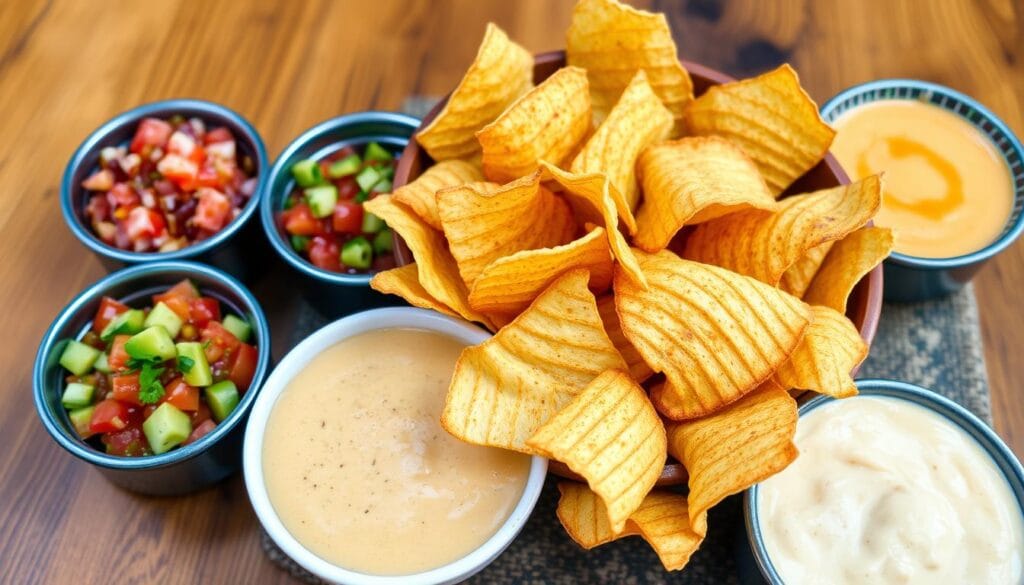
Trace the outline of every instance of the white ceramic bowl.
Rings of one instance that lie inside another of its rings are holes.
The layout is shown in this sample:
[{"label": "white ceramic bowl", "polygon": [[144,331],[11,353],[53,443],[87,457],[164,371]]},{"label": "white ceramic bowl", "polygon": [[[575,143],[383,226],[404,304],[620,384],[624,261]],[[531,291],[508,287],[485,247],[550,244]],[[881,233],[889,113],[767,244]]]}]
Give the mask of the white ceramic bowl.
[{"label": "white ceramic bowl", "polygon": [[321,558],[306,548],[289,533],[273,508],[266,489],[262,467],[263,442],[268,419],[279,397],[290,381],[319,353],[345,339],[368,331],[391,328],[414,328],[433,331],[459,339],[469,345],[475,345],[488,339],[491,335],[472,324],[431,311],[414,308],[385,308],[354,314],[336,321],[320,329],[290,351],[276,367],[264,384],[251,412],[245,434],[243,453],[244,478],[251,502],[262,525],[274,541],[285,553],[308,571],[327,581],[347,585],[376,585],[385,583],[434,584],[457,583],[482,570],[501,554],[515,538],[525,524],[539,497],[547,471],[547,459],[533,456],[527,483],[519,502],[505,522],[493,536],[465,557],[431,570],[415,574],[398,576],[379,576],[356,572],[333,564]]}]

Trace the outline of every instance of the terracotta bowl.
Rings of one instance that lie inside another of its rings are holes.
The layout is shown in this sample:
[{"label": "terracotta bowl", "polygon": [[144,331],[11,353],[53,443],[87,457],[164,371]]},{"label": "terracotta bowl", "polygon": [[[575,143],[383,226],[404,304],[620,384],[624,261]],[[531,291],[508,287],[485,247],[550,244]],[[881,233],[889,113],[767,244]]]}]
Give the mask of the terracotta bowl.
[{"label": "terracotta bowl", "polygon": [[[848,302],[847,315],[859,330],[863,339],[870,345],[878,325],[882,301],[883,280],[882,267],[878,266],[862,279],[854,289]],[[808,192],[850,183],[848,177],[832,155],[828,153],[823,160],[799,179],[787,190],[787,194]],[[393,183],[396,188],[414,180],[434,162],[416,141],[412,139],[405,148],[397,166]],[[712,86],[734,81],[732,77],[695,63],[681,61],[693,79],[695,95],[700,95]],[[539,83],[565,65],[565,51],[555,51],[535,56],[534,83]],[[656,485],[676,485],[685,483],[687,479],[686,469],[680,464],[670,458]],[[396,235],[395,252],[398,265],[404,265],[414,261],[407,245]],[[558,461],[550,461],[549,471],[562,477],[578,480],[582,479]],[[447,97],[437,104],[423,119],[420,129],[425,128],[439,113],[447,101]]]}]

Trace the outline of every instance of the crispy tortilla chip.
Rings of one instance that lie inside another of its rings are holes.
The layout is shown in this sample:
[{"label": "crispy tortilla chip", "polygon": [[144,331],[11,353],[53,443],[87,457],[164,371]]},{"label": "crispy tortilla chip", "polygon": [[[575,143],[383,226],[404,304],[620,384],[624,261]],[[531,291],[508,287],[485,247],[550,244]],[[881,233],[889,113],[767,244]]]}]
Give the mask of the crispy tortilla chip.
[{"label": "crispy tortilla chip", "polygon": [[557,485],[561,495],[557,509],[558,518],[572,539],[586,550],[626,536],[638,535],[648,542],[658,555],[666,570],[681,570],[703,541],[703,537],[691,529],[686,497],[669,491],[653,490],[644,499],[640,506],[630,517],[623,531],[617,534],[611,530],[607,512],[601,498],[587,487],[576,482],[561,482]]},{"label": "crispy tortilla chip", "polygon": [[469,303],[481,312],[515,315],[523,310],[552,282],[563,273],[576,268],[586,268],[590,274],[590,289],[597,293],[603,292],[610,286],[613,269],[612,258],[604,228],[598,227],[585,236],[562,246],[532,250],[526,250],[500,258],[488,265],[474,282],[469,293]]},{"label": "crispy tortilla chip", "polygon": [[793,442],[797,424],[797,405],[787,392],[777,387],[769,387],[754,392],[720,412],[702,419],[668,425],[669,452],[683,464],[689,472],[689,518],[695,532],[702,535],[706,534],[708,510],[728,496],[742,491],[784,469],[797,457],[798,452]]},{"label": "crispy tortilla chip", "polygon": [[787,362],[780,367],[775,374],[776,381],[784,387],[792,389],[809,390],[839,398],[857,395],[857,389],[850,373],[867,357],[868,347],[851,321],[835,310],[825,306],[812,306],[813,320],[804,338]]},{"label": "crispy tortilla chip", "polygon": [[472,309],[468,301],[468,289],[459,276],[457,264],[449,252],[442,234],[432,229],[408,208],[395,202],[390,195],[381,195],[364,203],[364,208],[382,219],[403,238],[413,255],[417,266],[417,279],[426,293],[435,300],[468,320],[480,322],[493,329],[493,325],[486,316]]},{"label": "crispy tortilla chip", "polygon": [[431,124],[416,135],[417,140],[436,161],[468,157],[480,150],[480,145],[476,139],[476,132],[493,121],[515,100],[529,91],[532,86],[534,60],[530,53],[509,39],[505,33],[493,23],[489,23],[475,59],[441,111]]},{"label": "crispy tortilla chip", "polygon": [[587,71],[596,116],[600,119],[610,111],[638,70],[644,70],[651,86],[676,121],[673,135],[679,135],[685,105],[693,99],[693,86],[689,75],[679,61],[676,47],[665,15],[636,9],[614,0],[580,0],[575,6],[567,36],[567,64],[582,67]]},{"label": "crispy tortilla chip", "polygon": [[835,241],[828,241],[811,248],[782,274],[779,285],[782,290],[798,297],[803,296]]},{"label": "crispy tortilla chip", "polygon": [[894,234],[889,228],[865,227],[850,234],[836,243],[825,258],[818,272],[804,295],[805,301],[811,304],[827,306],[845,314],[848,297],[858,282],[892,252],[894,244]]},{"label": "crispy tortilla chip", "polygon": [[496,119],[478,132],[477,137],[482,148],[482,160],[485,176],[492,181],[503,182],[530,174],[538,168],[539,161],[546,160],[559,165],[566,161],[582,141],[591,126],[591,111],[586,72],[579,68],[567,67],[557,71],[542,83],[515,102]]},{"label": "crispy tortilla chip", "polygon": [[457,159],[442,161],[430,167],[414,181],[396,189],[392,194],[396,201],[413,209],[419,217],[434,229],[442,230],[442,225],[437,209],[436,194],[440,189],[483,181],[484,177],[481,169],[469,162]]},{"label": "crispy tortilla chip", "polygon": [[433,310],[456,317],[460,316],[433,297],[423,288],[418,279],[418,267],[415,262],[403,266],[376,273],[370,281],[370,287],[384,294],[393,294],[401,297],[414,306]]},{"label": "crispy tortilla chip", "polygon": [[654,372],[628,340],[623,332],[615,307],[615,300],[611,294],[602,296],[597,299],[598,310],[603,322],[605,330],[611,340],[628,365],[631,376],[638,383],[642,383],[652,376]]},{"label": "crispy tortilla chip", "polygon": [[756,163],[773,194],[778,195],[823,158],[832,142],[835,132],[819,115],[817,106],[800,85],[797,74],[787,63],[774,70],[753,78],[712,87],[704,94],[689,104],[685,111],[685,125],[688,133],[696,135],[718,135],[729,139],[742,148]]},{"label": "crispy tortilla chip", "polygon": [[460,275],[467,286],[471,286],[486,266],[498,259],[520,251],[559,246],[572,240],[577,228],[571,209],[565,201],[541,185],[539,172],[492,190],[479,188],[479,184],[471,184],[440,190],[437,194],[438,211],[452,256],[456,259]]},{"label": "crispy tortilla chip", "polygon": [[666,247],[677,232],[685,225],[700,223],[731,213],[748,209],[774,210],[777,204],[755,166],[738,147],[719,137],[692,137],[650,146],[644,151],[638,162],[638,171],[643,185],[644,201],[637,215],[637,233],[633,243],[649,252],[656,252]]},{"label": "crispy tortilla chip", "polygon": [[784,273],[811,249],[826,242],[839,239],[864,225],[878,210],[880,203],[880,182],[878,176],[872,176],[856,183],[789,197],[780,201],[777,212],[753,210],[736,213],[699,225],[687,239],[683,257],[723,267],[777,287]]},{"label": "crispy tortilla chip", "polygon": [[526,442],[539,427],[569,402],[603,371],[610,369],[625,369],[626,365],[604,331],[593,294],[586,288],[590,277],[588,271],[580,269],[566,273],[549,286],[525,311],[488,341],[463,351],[456,365],[441,422],[449,433],[467,442],[510,449],[527,453],[536,453]]},{"label": "crispy tortilla chip", "polygon": [[645,72],[641,69],[629,84],[608,116],[572,162],[569,171],[579,174],[597,172],[606,174],[615,188],[622,194],[631,210],[637,207],[640,195],[636,177],[635,163],[640,154],[648,145],[666,139],[673,125],[672,115],[662,104],[649,86]]},{"label": "crispy tortilla chip", "polygon": [[[810,319],[810,308],[794,297],[755,280],[720,268],[680,259],[668,250],[652,256],[636,250],[636,256],[649,284],[648,290],[641,289],[617,270],[614,279],[616,307],[624,334],[653,369],[665,373],[668,383],[652,394],[652,400],[664,416],[676,420],[690,419],[711,414],[757,388],[792,354],[803,336]],[[664,400],[665,393],[675,400]]]},{"label": "crispy tortilla chip", "polygon": [[617,533],[623,530],[627,520],[638,508],[659,477],[667,459],[667,452],[664,425],[642,389],[624,371],[610,370],[600,375],[560,411],[536,431],[526,444],[546,457],[560,461],[587,480],[590,487],[604,502],[612,530]]}]

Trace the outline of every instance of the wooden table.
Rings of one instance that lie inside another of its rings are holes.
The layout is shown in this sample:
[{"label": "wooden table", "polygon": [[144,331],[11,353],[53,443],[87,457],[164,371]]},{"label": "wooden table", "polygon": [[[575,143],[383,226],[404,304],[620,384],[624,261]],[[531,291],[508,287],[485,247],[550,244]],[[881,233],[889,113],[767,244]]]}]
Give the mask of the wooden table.
[{"label": "wooden table", "polygon": [[[85,135],[114,114],[146,101],[179,96],[200,97],[223,103],[245,115],[262,133],[272,157],[301,130],[332,116],[365,108],[398,109],[409,94],[441,95],[453,87],[472,58],[485,22],[492,19],[533,52],[562,48],[572,2],[490,0],[337,2],[160,0],[119,3],[29,0],[0,2],[0,253],[0,330],[6,331],[0,370],[11,374],[0,390],[0,436],[7,448],[0,452],[0,581],[63,583],[136,582],[283,583],[291,580],[265,559],[258,544],[258,526],[239,477],[192,497],[159,499],[124,493],[56,446],[37,421],[32,405],[30,370],[39,339],[60,308],[104,270],[64,226],[58,210],[58,179],[69,156]],[[979,98],[1024,136],[1024,11],[1015,0],[919,2],[898,0],[790,2],[691,0],[652,3],[669,15],[682,56],[741,77],[790,61],[813,96],[820,101],[847,86],[874,78],[902,76],[938,81]],[[1024,242],[1020,242],[982,270],[976,281],[997,428],[1019,454],[1024,454],[1024,370],[1018,361],[1024,342],[1024,316],[1017,287],[1024,287]]]}]

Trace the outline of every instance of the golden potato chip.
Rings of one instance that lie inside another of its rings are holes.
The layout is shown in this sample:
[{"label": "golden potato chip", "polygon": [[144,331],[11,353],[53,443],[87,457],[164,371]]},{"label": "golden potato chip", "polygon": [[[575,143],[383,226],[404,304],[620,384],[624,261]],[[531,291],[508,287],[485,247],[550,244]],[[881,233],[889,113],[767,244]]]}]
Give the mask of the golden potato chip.
[{"label": "golden potato chip", "polygon": [[747,209],[774,210],[776,203],[756,167],[738,147],[719,137],[691,137],[654,145],[644,151],[638,160],[638,172],[643,185],[644,201],[637,214],[637,233],[633,241],[637,246],[649,252],[656,252],[666,247],[674,236],[684,225],[704,222],[726,214]]},{"label": "golden potato chip", "polygon": [[858,391],[850,374],[867,356],[868,347],[861,337],[857,329],[849,319],[835,310],[824,306],[812,306],[813,319],[804,338],[790,357],[775,373],[775,380],[785,388],[807,390],[840,398],[856,395]]},{"label": "golden potato chip", "polygon": [[418,279],[418,267],[415,262],[403,266],[379,272],[374,275],[370,282],[370,287],[384,294],[393,294],[401,297],[414,306],[433,310],[456,317],[460,316],[433,297],[423,288]]},{"label": "golden potato chip", "polygon": [[577,174],[597,172],[606,174],[615,188],[622,194],[631,210],[636,208],[640,195],[636,179],[635,162],[645,147],[668,137],[673,125],[672,115],[662,104],[649,85],[644,71],[640,70],[636,74],[608,116],[572,161],[570,171]]},{"label": "golden potato chip", "polygon": [[457,362],[441,421],[447,431],[458,438],[471,443],[505,448],[528,453],[536,453],[525,442],[535,431],[601,373],[609,369],[625,369],[626,365],[604,331],[593,294],[588,290],[589,272],[578,268],[564,274],[548,287],[522,314],[482,344],[465,349]]},{"label": "golden potato chip", "polygon": [[835,241],[828,241],[811,248],[783,273],[779,285],[782,290],[798,297],[803,296]]},{"label": "golden potato chip", "polygon": [[685,258],[726,268],[777,287],[784,273],[811,249],[826,242],[839,239],[862,226],[877,212],[880,204],[880,182],[878,176],[872,176],[856,183],[789,197],[780,201],[776,212],[750,210],[731,214],[700,225],[688,236],[683,254]]},{"label": "golden potato chip", "polygon": [[850,234],[836,243],[825,258],[818,272],[803,297],[809,304],[828,306],[842,313],[846,312],[847,300],[857,283],[892,252],[894,244],[894,234],[889,228],[865,227]]},{"label": "golden potato chip", "polygon": [[627,520],[638,508],[659,477],[667,459],[666,439],[664,426],[643,390],[624,371],[610,370],[601,374],[544,424],[527,441],[527,445],[550,459],[561,461],[587,480],[590,488],[604,501],[612,530],[617,533],[623,530]]},{"label": "golden potato chip", "polygon": [[395,189],[392,194],[396,201],[409,207],[424,221],[434,229],[442,230],[442,225],[437,209],[436,192],[445,188],[483,181],[484,177],[481,169],[469,162],[458,159],[440,161],[429,168],[413,182]]},{"label": "golden potato chip", "polygon": [[557,71],[543,82],[509,106],[498,118],[476,133],[482,149],[482,160],[485,176],[492,181],[504,182],[530,174],[538,168],[539,161],[544,160],[560,165],[568,159],[591,127],[591,109],[586,72],[576,67],[567,67]]},{"label": "golden potato chip", "polygon": [[660,412],[668,418],[682,420],[708,415],[737,400],[765,381],[792,353],[803,336],[810,319],[809,307],[794,297],[755,280],[720,268],[684,260],[666,250],[652,256],[636,250],[636,256],[650,288],[643,290],[616,270],[614,288],[617,312],[625,335],[653,369],[665,373],[668,383],[660,390],[675,400],[659,400],[656,393],[651,396]]},{"label": "golden potato chip", "polygon": [[623,531],[616,533],[611,530],[606,509],[600,497],[584,485],[573,482],[561,482],[557,485],[561,495],[557,509],[558,518],[572,539],[586,550],[626,536],[638,535],[648,542],[658,555],[666,570],[679,570],[684,568],[692,554],[698,549],[704,537],[693,531],[690,524],[686,497],[669,491],[653,490],[644,499],[640,506],[630,517]]},{"label": "golden potato chip", "polygon": [[522,251],[497,259],[487,266],[474,282],[469,292],[469,303],[477,310],[489,313],[517,314],[527,307],[555,278],[574,268],[586,268],[590,274],[590,289],[595,292],[603,292],[610,286],[613,269],[612,258],[604,228],[597,227],[583,237],[562,246]]},{"label": "golden potato chip", "polygon": [[530,53],[509,39],[505,33],[493,23],[489,23],[475,59],[437,117],[424,129],[416,135],[416,139],[436,161],[470,156],[480,150],[480,145],[476,138],[476,132],[496,119],[515,100],[529,91],[532,86],[534,60]]},{"label": "golden potato chip", "polygon": [[438,211],[451,253],[458,263],[458,270],[466,285],[472,285],[484,268],[496,260],[520,251],[559,246],[572,240],[577,229],[571,209],[565,201],[541,185],[539,172],[492,190],[479,188],[478,183],[440,190],[437,194]]},{"label": "golden potato chip", "polygon": [[798,411],[794,399],[785,391],[776,387],[767,387],[750,394],[719,412],[706,418],[668,425],[669,452],[685,466],[689,474],[689,517],[691,526],[697,534],[706,535],[708,510],[728,496],[742,491],[787,467],[799,454],[792,440],[796,431]]},{"label": "golden potato chip", "polygon": [[613,295],[603,295],[597,299],[598,310],[604,325],[605,330],[611,340],[628,365],[631,377],[639,383],[646,381],[654,372],[629,341],[623,332],[615,307],[615,301]]},{"label": "golden potato chip", "polygon": [[428,295],[467,320],[480,322],[493,329],[493,325],[486,316],[472,309],[468,301],[468,289],[459,276],[458,267],[453,257],[449,252],[442,234],[432,229],[408,208],[395,202],[391,195],[381,195],[364,203],[365,210],[376,215],[385,221],[387,225],[402,237],[412,253],[417,267],[417,280]]},{"label": "golden potato chip", "polygon": [[687,132],[696,135],[720,135],[736,143],[756,163],[773,194],[780,194],[797,179],[818,163],[825,155],[836,133],[819,115],[817,106],[800,85],[798,75],[787,63],[772,71],[753,78],[712,87],[686,107],[684,119]]},{"label": "golden potato chip", "polygon": [[685,105],[693,99],[693,86],[689,75],[679,61],[676,47],[665,16],[636,9],[614,0],[580,0],[575,6],[567,36],[567,61],[569,65],[581,67],[587,71],[595,112],[599,119],[611,109],[639,69],[645,71],[651,86],[676,121],[674,135],[678,135]]}]

